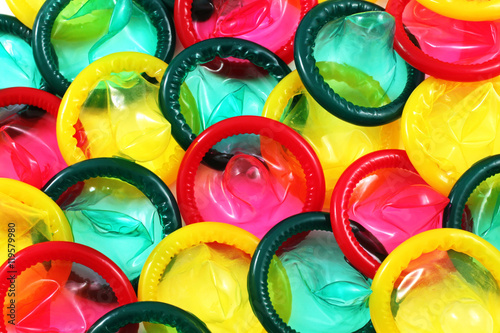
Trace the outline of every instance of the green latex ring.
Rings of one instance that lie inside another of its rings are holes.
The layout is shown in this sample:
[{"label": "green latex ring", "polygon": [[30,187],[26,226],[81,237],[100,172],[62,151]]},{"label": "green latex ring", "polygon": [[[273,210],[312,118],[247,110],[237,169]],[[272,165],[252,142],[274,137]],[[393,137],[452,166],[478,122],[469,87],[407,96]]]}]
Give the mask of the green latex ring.
[{"label": "green latex ring", "polygon": [[186,122],[184,116],[182,115],[179,100],[181,87],[189,72],[195,69],[197,65],[206,63],[212,60],[217,56],[221,58],[226,58],[231,57],[250,60],[254,64],[266,70],[268,73],[279,81],[291,72],[287,64],[272,52],[265,48],[253,42],[237,38],[222,37],[205,40],[188,47],[175,57],[169,65],[161,83],[159,100],[161,110],[165,117],[170,123],[172,127],[172,135],[182,148],[186,150],[197,136]]},{"label": "green latex ring", "polygon": [[[71,82],[60,73],[57,57],[51,43],[51,35],[53,26],[58,15],[72,0],[47,0],[42,6],[35,20],[33,27],[33,44],[34,58],[40,72],[44,78],[54,89],[59,96],[63,96]],[[157,48],[154,56],[162,60],[167,63],[172,59],[175,49],[176,36],[172,15],[165,10],[165,6],[158,0],[133,0],[145,10],[157,31]]]},{"label": "green latex ring", "polygon": [[177,329],[178,333],[210,333],[205,324],[197,317],[190,313],[172,305],[166,303],[149,301],[142,301],[128,304],[117,308],[107,313],[92,325],[86,333],[116,333],[121,328],[129,324],[148,322],[166,325]]},{"label": "green latex ring", "polygon": [[[267,288],[267,280],[268,268],[276,252],[285,241],[293,236],[303,232],[314,230],[328,231],[332,232],[332,228],[329,214],[322,212],[310,212],[308,213],[301,213],[288,218],[279,223],[268,232],[259,243],[252,258],[248,278],[248,284],[249,298],[253,311],[265,329],[271,333],[296,333],[296,331],[285,323],[279,316],[273,306]],[[366,325],[353,333],[376,333],[370,320]]]},{"label": "green latex ring", "polygon": [[342,0],[340,1],[327,1],[319,4],[311,9],[302,20],[297,30],[294,43],[295,47],[294,52],[297,70],[304,85],[313,98],[325,109],[342,120],[361,126],[377,126],[389,123],[400,118],[406,101],[412,92],[424,78],[424,74],[407,64],[408,75],[405,87],[401,94],[392,102],[379,108],[368,108],[355,105],[340,96],[328,85],[320,74],[313,53],[316,37],[320,30],[330,21],[357,13],[371,11],[385,11],[382,7],[369,2],[353,0]]},{"label": "green latex ring", "polygon": [[495,155],[484,158],[472,165],[457,181],[450,192],[449,196],[450,202],[443,215],[443,228],[450,228],[463,229],[462,224],[462,215],[466,204],[473,191],[484,181],[490,177],[500,173],[500,155]]}]

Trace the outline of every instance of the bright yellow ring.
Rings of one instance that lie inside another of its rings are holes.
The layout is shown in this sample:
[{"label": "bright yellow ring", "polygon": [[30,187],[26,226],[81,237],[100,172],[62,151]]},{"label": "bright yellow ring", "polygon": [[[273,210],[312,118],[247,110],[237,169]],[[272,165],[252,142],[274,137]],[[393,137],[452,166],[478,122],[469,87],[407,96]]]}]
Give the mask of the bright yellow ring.
[{"label": "bright yellow ring", "polygon": [[377,332],[391,333],[398,333],[400,332],[393,317],[391,309],[391,297],[394,287],[395,282],[405,268],[407,268],[411,261],[417,258],[423,254],[438,250],[445,251],[450,250],[454,250],[465,254],[476,259],[489,271],[500,286],[500,253],[495,247],[478,236],[463,230],[442,228],[444,229],[435,229],[421,233],[409,239],[396,248],[384,261],[377,272],[372,283],[372,288],[373,292],[370,298],[369,304],[371,317],[374,327]]},{"label": "bright yellow ring", "polygon": [[[168,66],[165,62],[153,56],[137,52],[118,52],[106,56],[99,59],[92,63],[79,73],[70,86],[63,97],[59,110],[57,120],[57,138],[59,147],[62,155],[68,166],[87,159],[81,149],[77,148],[77,141],[74,137],[76,131],[74,127],[79,118],[80,110],[91,90],[100,79],[113,73],[128,72],[134,71],[140,73],[145,73],[160,82]],[[164,154],[167,155],[168,163],[164,163],[162,167],[157,170],[150,170],[156,173],[168,186],[175,181],[178,168],[185,152],[172,137],[168,147]],[[111,156],[98,156],[101,157],[113,157]]]},{"label": "bright yellow ring", "polygon": [[486,0],[488,1],[475,0],[417,0],[421,5],[443,16],[459,20],[470,21],[494,21],[500,19],[500,1],[496,0]]},{"label": "bright yellow ring", "polygon": [[14,15],[17,18],[25,25],[29,28],[32,29],[37,14],[41,7],[45,2],[45,0],[6,0],[7,5]]},{"label": "bright yellow ring", "polygon": [[[31,207],[47,212],[49,220],[44,222],[48,225],[53,241],[73,241],[73,237],[71,228],[61,208],[48,196],[40,190],[26,183],[17,180],[5,178],[0,178],[0,193],[4,194]],[[2,221],[2,229],[1,233],[3,242],[7,243],[8,237],[8,225],[10,221]],[[0,259],[1,263],[6,262],[8,251],[6,250],[0,254]],[[16,252],[22,249],[19,239],[14,243]],[[18,234],[18,231],[14,233],[14,237],[21,237],[25,235]]]}]

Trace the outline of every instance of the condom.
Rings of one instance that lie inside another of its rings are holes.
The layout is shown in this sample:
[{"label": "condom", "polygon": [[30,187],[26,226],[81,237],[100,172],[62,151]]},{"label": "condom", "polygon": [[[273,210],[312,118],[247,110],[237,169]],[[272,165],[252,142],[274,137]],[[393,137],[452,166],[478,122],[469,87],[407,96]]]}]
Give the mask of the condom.
[{"label": "condom", "polygon": [[210,333],[205,324],[198,318],[190,313],[172,305],[160,302],[146,301],[127,304],[119,307],[109,312],[94,323],[87,333],[103,333],[116,332],[121,328],[129,324],[134,323],[146,322],[154,328],[154,332],[185,333]]},{"label": "condom", "polygon": [[40,72],[36,65],[33,55],[32,44],[32,35],[31,30],[26,27],[17,19],[11,16],[0,14],[0,61],[2,64],[2,75],[0,79],[0,89],[15,87],[26,87],[47,89],[48,88],[43,80]]},{"label": "condom", "polygon": [[268,232],[259,243],[251,262],[248,284],[251,303],[255,313],[268,332],[308,332],[315,333],[331,331],[344,333],[359,332],[375,332],[371,326],[368,305],[368,299],[371,292],[370,281],[347,262],[332,233],[329,214],[318,212],[310,212],[296,215],[283,220]]},{"label": "condom", "polygon": [[169,186],[175,181],[178,168],[184,152],[171,136],[171,126],[161,113],[158,102],[159,83],[167,67],[165,63],[155,57],[140,53],[130,52],[123,52],[109,55],[94,62],[85,69],[71,85],[62,100],[57,122],[57,134],[59,147],[64,158],[69,165],[88,159],[99,157],[119,157],[134,161],[154,172]]},{"label": "condom", "polygon": [[57,0],[49,3],[41,8],[33,26],[34,39],[33,44],[35,60],[43,76],[61,97],[65,92],[70,84],[81,71],[94,61],[112,53],[129,51],[142,53],[157,57],[167,63],[172,59],[175,46],[175,32],[172,19],[160,0],[123,0],[119,1],[109,0]]},{"label": "condom", "polygon": [[[228,224],[213,222],[204,222],[183,227],[169,235],[157,245],[146,262],[140,277],[138,292],[139,301],[159,301],[173,305],[192,313],[205,323],[211,332],[265,332],[258,320],[253,313],[248,298],[247,277],[251,259],[259,240],[254,236],[242,229]],[[144,326],[149,331],[148,325]]]},{"label": "condom", "polygon": [[0,219],[2,222],[2,229],[0,233],[1,245],[0,262],[4,263],[7,259],[13,263],[16,259],[16,252],[33,244],[49,241],[73,241],[73,236],[68,221],[59,207],[53,200],[38,189],[32,186],[17,180],[4,178],[0,178]]},{"label": "condom", "polygon": [[177,204],[170,190],[156,175],[147,169],[130,161],[112,158],[97,158],[77,163],[63,170],[59,173],[44,186],[43,191],[59,204],[71,226],[75,242],[86,245],[100,251],[116,263],[123,271],[135,286],[138,282],[138,277],[147,258],[155,246],[168,234],[181,227],[181,219]]},{"label": "condom", "polygon": [[441,15],[456,19],[470,21],[488,21],[500,19],[500,4],[495,1],[478,1],[456,0],[418,0],[422,5]]},{"label": "condom", "polygon": [[467,231],[452,229],[437,229],[424,232],[409,239],[402,244],[387,257],[374,278],[372,285],[373,292],[370,298],[370,311],[375,330],[391,333],[402,332],[454,332],[458,333],[473,332],[497,332],[500,328],[500,252],[490,244],[479,237]]},{"label": "condom", "polygon": [[500,244],[499,235],[500,231],[498,213],[499,178],[500,168],[500,155],[485,157],[485,158],[477,162],[464,173],[455,184],[452,189],[449,196],[450,200],[450,204],[443,218],[443,225],[447,227],[467,230],[479,236],[500,250]]},{"label": "condom", "polygon": [[35,187],[40,188],[54,175],[67,166],[58,148],[56,134],[56,121],[57,113],[61,100],[50,93],[38,89],[22,87],[0,89],[0,165],[0,177],[20,180]]},{"label": "condom", "polygon": [[45,0],[6,0],[7,5],[16,18],[20,20],[24,25],[31,29],[33,26],[34,21],[37,14],[41,7],[45,2]]},{"label": "condom", "polygon": [[[166,118],[172,125],[172,135],[186,151],[196,137],[201,132],[218,121],[236,116],[247,115],[260,115],[264,104],[269,94],[279,81],[289,73],[290,69],[283,61],[270,51],[252,42],[240,39],[230,38],[214,38],[197,43],[187,48],[174,58],[161,82],[160,101],[161,109]],[[245,67],[235,66],[234,62],[225,61],[229,58],[234,59],[245,59]]]},{"label": "condom", "polygon": [[447,196],[453,186],[462,174],[477,161],[500,152],[497,144],[498,112],[497,106],[500,101],[497,94],[500,89],[500,77],[478,82],[456,82],[446,81],[430,77],[420,84],[408,100],[402,116],[402,137],[405,148],[412,163],[418,172],[427,183],[442,194]]},{"label": "condom", "polygon": [[175,1],[174,19],[180,41],[186,48],[201,41],[212,38],[225,37],[232,37],[252,41],[268,49],[279,57],[288,64],[293,61],[293,45],[294,35],[300,21],[309,10],[317,4],[317,0],[246,0],[237,2],[233,1],[191,0]]},{"label": "condom", "polygon": [[[12,267],[6,262],[0,269],[0,275],[2,279],[0,286],[0,294],[4,304],[10,304],[11,308],[4,308],[0,329],[4,332],[54,331],[61,332],[84,333],[98,319],[103,315],[116,307],[137,301],[135,292],[125,276],[115,264],[102,254],[88,247],[76,243],[53,241],[40,244],[35,244],[16,253],[16,259]],[[137,332],[137,326],[133,326],[120,332]]]},{"label": "condom", "polygon": [[367,127],[357,126],[336,117],[321,107],[305,88],[297,72],[294,71],[283,79],[273,90],[266,101],[262,115],[281,122],[297,131],[312,146],[319,158],[325,176],[326,192],[323,210],[329,211],[332,191],[338,179],[344,170],[353,162],[360,157],[370,152],[383,149],[397,148],[401,147],[400,138],[400,122],[396,121],[382,126]]},{"label": "condom", "polygon": [[[459,20],[447,18],[433,12],[412,0],[389,0],[386,7],[387,12],[395,17],[396,27],[394,43],[394,49],[411,65],[430,76],[451,81],[467,82],[485,80],[500,75],[500,58],[498,54],[498,44],[496,40],[491,34],[498,34],[498,22],[464,22]],[[459,30],[460,34],[453,34],[449,32]],[[416,23],[406,22],[411,19]],[[470,3],[478,3],[476,0]],[[407,29],[413,35],[409,35]]]},{"label": "condom", "polygon": [[[313,150],[300,135],[282,123],[267,118],[256,116],[240,116],[227,119],[213,125],[198,136],[188,150],[181,164],[177,181],[177,196],[180,210],[186,224],[207,221],[215,221],[233,224],[250,232],[260,238],[274,225],[285,218],[301,212],[321,210],[325,192],[324,178],[319,160]],[[201,163],[207,154],[213,157],[211,163]],[[213,160],[218,161],[217,165],[213,165]]]},{"label": "condom", "polygon": [[407,98],[414,89],[423,79],[423,74],[408,65],[393,49],[394,19],[379,6],[368,2],[346,0],[325,2],[318,5],[308,12],[300,24],[295,37],[295,60],[298,72],[305,87],[318,104],[342,120],[361,126],[374,126],[389,123],[399,118]]},{"label": "condom", "polygon": [[373,278],[383,259],[405,240],[423,231],[442,227],[442,221],[443,211],[449,202],[448,198],[431,188],[414,169],[405,151],[393,149],[376,151],[361,157],[346,169],[335,186],[332,196],[331,209],[331,221],[333,230],[340,247],[345,254],[350,263],[368,277]]}]

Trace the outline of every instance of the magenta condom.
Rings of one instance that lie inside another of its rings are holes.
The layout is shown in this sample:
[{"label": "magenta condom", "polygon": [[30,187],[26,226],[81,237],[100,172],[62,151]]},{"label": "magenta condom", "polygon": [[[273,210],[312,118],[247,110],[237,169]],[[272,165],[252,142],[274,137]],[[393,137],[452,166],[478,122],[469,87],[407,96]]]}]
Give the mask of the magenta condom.
[{"label": "magenta condom", "polygon": [[61,99],[45,91],[33,88],[15,87],[0,90],[0,177],[13,179],[22,181],[35,187],[40,188],[58,172],[67,167],[58,147],[56,135],[56,119]]},{"label": "magenta condom", "polygon": [[219,122],[209,127],[198,136],[190,146],[181,164],[177,182],[177,196],[180,210],[186,224],[209,221],[229,223],[244,229],[261,238],[266,232],[283,219],[301,212],[318,211],[322,209],[325,192],[325,188],[323,172],[318,158],[311,146],[296,132],[287,126],[269,118],[254,116],[237,116]]},{"label": "magenta condom", "polygon": [[229,0],[225,1],[217,0],[175,0],[174,19],[177,33],[182,44],[185,48],[200,41],[216,37],[235,37],[251,41],[265,47],[274,53],[287,63],[293,61],[293,42],[296,30],[300,21],[309,10],[319,2],[315,0]]}]

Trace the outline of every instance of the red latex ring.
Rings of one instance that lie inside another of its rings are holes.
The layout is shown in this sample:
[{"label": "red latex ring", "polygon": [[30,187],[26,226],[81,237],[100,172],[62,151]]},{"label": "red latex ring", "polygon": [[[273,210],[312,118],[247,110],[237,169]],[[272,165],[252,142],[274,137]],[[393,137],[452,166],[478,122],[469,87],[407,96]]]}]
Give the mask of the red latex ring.
[{"label": "red latex ring", "polygon": [[207,152],[218,142],[228,137],[240,134],[255,134],[265,136],[285,145],[300,163],[303,169],[308,190],[302,212],[320,211],[323,205],[325,193],[325,185],[323,171],[318,157],[310,145],[295,131],[286,125],[272,119],[258,116],[238,116],[223,120],[214,124],[198,135],[188,149],[181,163],[177,181],[177,197],[181,214],[187,224],[205,221],[198,210],[193,186],[198,167]]},{"label": "red latex ring", "polygon": [[406,33],[402,18],[403,12],[410,0],[389,0],[386,7],[386,11],[395,17],[395,31],[394,48],[402,58],[414,67],[423,72],[434,77],[450,81],[468,82],[485,80],[500,75],[500,57],[497,57],[483,63],[471,65],[459,65],[438,60],[426,54],[421,50],[415,46]]},{"label": "red latex ring", "polygon": [[33,88],[25,87],[15,87],[11,88],[0,89],[0,107],[21,104],[26,104],[37,107],[44,110],[55,117],[57,117],[58,110],[61,102],[61,99],[45,91]]},{"label": "red latex ring", "polygon": [[[78,263],[92,269],[110,284],[109,285],[116,295],[119,306],[138,301],[134,290],[128,279],[115,263],[98,251],[86,246],[77,243],[58,241],[52,241],[35,244],[17,252],[15,255],[15,261],[10,263],[7,260],[0,268],[0,300],[3,305],[10,285],[10,280],[13,276],[14,280],[25,270],[39,263],[50,260],[63,260]],[[137,325],[132,325],[120,332],[127,333],[136,333],[138,329]],[[0,321],[0,332],[7,332],[4,317]]]},{"label": "red latex ring", "polygon": [[380,169],[391,168],[399,168],[408,170],[417,173],[404,150],[394,149],[390,149],[372,152],[360,158],[353,163],[343,172],[336,185],[333,191],[331,201],[331,212],[330,217],[334,234],[340,248],[350,263],[363,274],[372,280],[381,264],[375,259],[360,245],[353,232],[350,223],[348,215],[349,201],[352,194],[358,183],[368,175]]}]

